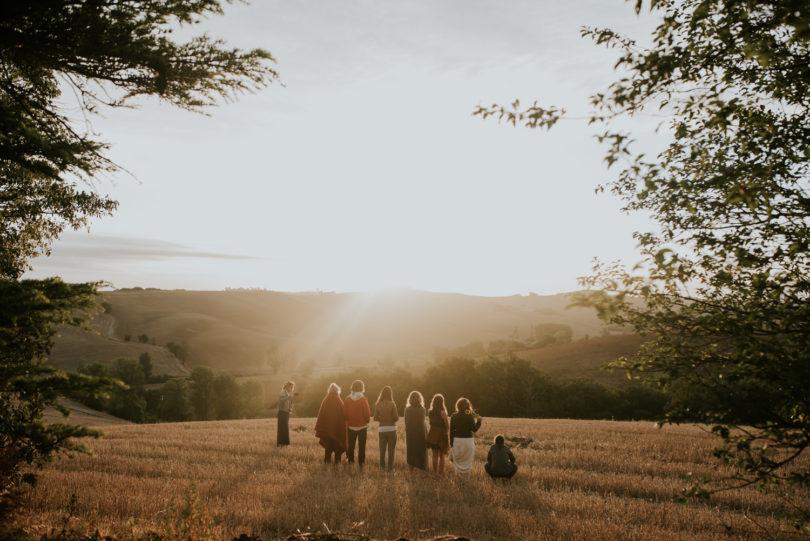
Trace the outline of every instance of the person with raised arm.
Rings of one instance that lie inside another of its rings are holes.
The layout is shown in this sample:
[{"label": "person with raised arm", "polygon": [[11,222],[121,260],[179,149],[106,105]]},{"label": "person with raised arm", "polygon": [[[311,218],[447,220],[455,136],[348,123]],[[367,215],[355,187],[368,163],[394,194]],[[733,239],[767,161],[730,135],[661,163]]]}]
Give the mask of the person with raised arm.
[{"label": "person with raised arm", "polygon": [[469,479],[475,452],[474,433],[481,427],[482,419],[474,410],[471,403],[467,398],[461,397],[456,401],[455,410],[450,419],[450,435],[451,455],[456,473],[462,479]]},{"label": "person with raised arm", "polygon": [[289,446],[290,442],[289,422],[292,406],[292,398],[294,395],[294,382],[290,381],[286,381],[283,385],[278,401],[277,424],[277,447]]}]

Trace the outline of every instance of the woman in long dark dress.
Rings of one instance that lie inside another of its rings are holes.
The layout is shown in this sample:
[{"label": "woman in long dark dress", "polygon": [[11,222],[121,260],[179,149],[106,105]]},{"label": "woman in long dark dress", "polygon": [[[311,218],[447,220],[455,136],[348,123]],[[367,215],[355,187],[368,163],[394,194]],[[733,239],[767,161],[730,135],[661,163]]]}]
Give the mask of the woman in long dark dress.
[{"label": "woman in long dark dress", "polygon": [[417,391],[412,391],[409,396],[404,415],[405,421],[407,463],[412,468],[418,468],[423,470],[427,470],[427,450],[426,439],[427,435],[426,418],[426,413],[423,396]]},{"label": "woman in long dark dress", "polygon": [[277,446],[281,447],[290,445],[289,422],[291,411],[291,401],[294,389],[294,382],[287,380],[284,384],[279,396],[277,418]]}]

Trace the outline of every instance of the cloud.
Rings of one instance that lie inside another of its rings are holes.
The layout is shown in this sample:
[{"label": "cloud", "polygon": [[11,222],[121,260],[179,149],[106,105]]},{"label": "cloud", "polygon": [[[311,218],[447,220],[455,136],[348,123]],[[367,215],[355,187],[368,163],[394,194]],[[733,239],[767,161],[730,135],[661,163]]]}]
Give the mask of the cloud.
[{"label": "cloud", "polygon": [[86,263],[102,260],[106,262],[115,261],[166,261],[179,259],[252,260],[257,259],[252,256],[203,251],[181,244],[156,239],[98,234],[86,235],[75,233],[69,233],[62,236],[53,248],[51,258],[55,262],[64,263],[80,260]]}]

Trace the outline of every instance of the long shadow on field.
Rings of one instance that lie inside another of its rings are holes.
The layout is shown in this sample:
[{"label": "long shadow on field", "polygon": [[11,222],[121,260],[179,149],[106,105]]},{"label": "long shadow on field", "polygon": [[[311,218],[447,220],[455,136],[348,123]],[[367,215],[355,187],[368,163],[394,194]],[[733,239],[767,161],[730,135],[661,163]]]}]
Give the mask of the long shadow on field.
[{"label": "long shadow on field", "polygon": [[296,460],[294,473],[284,485],[271,488],[278,491],[256,533],[265,538],[284,536],[297,531],[316,530],[370,535],[376,538],[425,538],[448,534],[467,536],[475,539],[514,538],[508,511],[492,499],[493,493],[488,479],[477,474],[466,484],[456,479],[451,467],[442,477],[419,471],[410,471],[405,462],[405,438],[398,438],[394,473],[380,471],[377,434],[370,433],[366,451],[367,462],[362,470],[357,464],[323,465],[322,449],[309,432],[293,443],[292,455]]},{"label": "long shadow on field", "polygon": [[323,465],[323,452],[309,426],[291,434],[291,445],[283,449],[276,448],[274,438],[266,438],[267,448],[254,453],[234,457],[232,474],[200,489],[203,496],[223,503],[223,508],[233,507],[232,502],[244,502],[236,506],[257,508],[258,512],[237,510],[222,516],[229,527],[238,527],[264,538],[285,537],[298,531],[328,531],[371,535],[377,538],[427,538],[448,534],[470,537],[474,539],[511,539],[525,536],[527,526],[515,518],[515,511],[539,513],[533,485],[517,479],[509,483],[493,483],[483,471],[483,462],[477,457],[472,478],[466,482],[457,479],[450,462],[444,475],[438,476],[420,471],[410,471],[405,462],[405,438],[398,438],[394,473],[380,472],[378,438],[374,432],[369,434],[366,451],[367,464],[361,469],[355,464]]}]

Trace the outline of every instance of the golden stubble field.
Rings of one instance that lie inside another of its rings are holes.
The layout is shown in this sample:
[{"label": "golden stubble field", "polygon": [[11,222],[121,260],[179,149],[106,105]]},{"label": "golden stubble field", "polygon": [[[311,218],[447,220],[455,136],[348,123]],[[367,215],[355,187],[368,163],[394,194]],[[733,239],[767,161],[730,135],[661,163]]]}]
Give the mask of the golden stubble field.
[{"label": "golden stubble field", "polygon": [[[73,527],[90,529],[127,538],[138,538],[150,531],[181,531],[190,496],[208,523],[198,524],[194,516],[191,536],[230,538],[244,533],[272,540],[306,529],[362,534],[382,539],[430,538],[450,533],[475,539],[720,539],[761,538],[762,527],[787,531],[790,525],[779,521],[779,499],[750,490],[723,493],[704,503],[678,504],[671,500],[685,485],[688,475],[720,474],[709,454],[716,440],[696,426],[668,426],[658,430],[649,422],[487,419],[476,438],[476,463],[471,481],[457,481],[451,467],[442,477],[407,469],[403,431],[400,425],[394,474],[378,471],[378,440],[372,426],[369,436],[366,468],[322,465],[322,451],[313,435],[314,419],[291,419],[291,447],[275,448],[276,420],[275,419],[105,427],[105,438],[88,442],[95,455],[59,459],[42,473],[39,486],[26,494],[24,514],[17,521],[33,539],[66,521]],[[491,437],[498,433],[527,440],[513,447],[520,468],[513,481],[493,483],[482,470]]]}]

